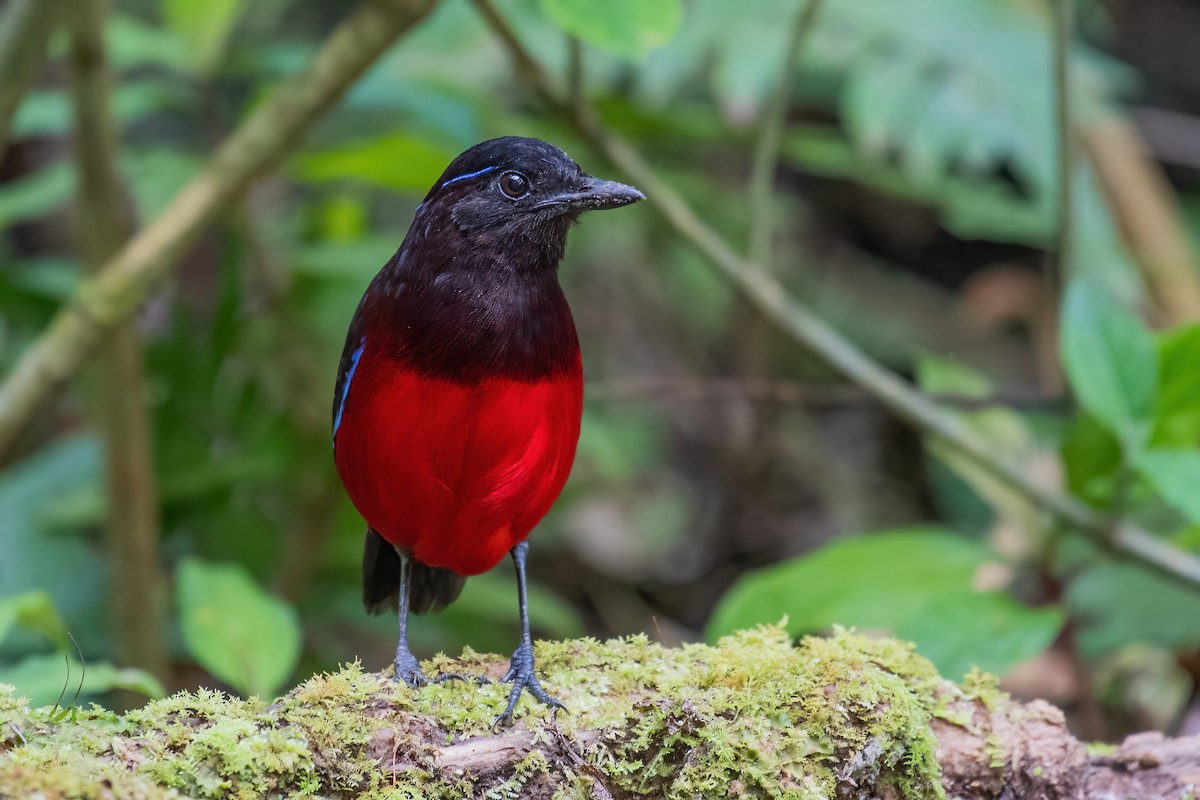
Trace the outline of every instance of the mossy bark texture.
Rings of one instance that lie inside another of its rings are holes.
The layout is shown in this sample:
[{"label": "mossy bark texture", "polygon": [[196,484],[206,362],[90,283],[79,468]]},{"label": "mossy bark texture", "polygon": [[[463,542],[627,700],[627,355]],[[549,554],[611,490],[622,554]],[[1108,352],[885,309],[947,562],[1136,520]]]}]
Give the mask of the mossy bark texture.
[{"label": "mossy bark texture", "polygon": [[[508,690],[504,685],[449,681],[413,690],[353,665],[333,674],[314,677],[273,703],[236,699],[214,692],[181,693],[120,716],[95,707],[67,713],[29,709],[8,686],[0,690],[0,798],[227,798],[294,797],[349,798],[863,798],[1191,798],[1200,782],[1200,740],[1137,737],[1105,755],[1092,755],[1066,731],[1061,713],[1042,702],[1024,705],[1009,700],[986,675],[969,675],[961,685],[945,681],[906,644],[843,633],[794,645],[779,629],[766,628],[728,638],[719,645],[666,649],[639,637],[603,643],[590,640],[539,643],[538,652],[546,684],[572,711],[556,715],[523,700],[515,725],[497,732],[489,727]],[[468,652],[456,659],[440,657],[424,665],[429,673],[503,674],[505,658]]]}]

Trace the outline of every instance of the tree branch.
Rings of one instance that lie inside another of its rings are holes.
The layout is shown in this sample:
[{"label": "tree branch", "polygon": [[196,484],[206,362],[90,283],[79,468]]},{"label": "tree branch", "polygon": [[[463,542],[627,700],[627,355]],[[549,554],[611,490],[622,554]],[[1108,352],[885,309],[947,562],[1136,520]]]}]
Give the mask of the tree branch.
[{"label": "tree branch", "polygon": [[8,0],[0,14],[0,155],[5,151],[12,118],[24,94],[32,82],[45,56],[46,46],[58,14],[60,0]]},{"label": "tree branch", "polygon": [[56,387],[71,376],[119,322],[129,317],[170,271],[181,252],[238,197],[250,181],[284,155],[360,75],[399,37],[430,10],[435,0],[368,0],[335,30],[307,68],[279,88],[220,145],[209,165],[174,197],[165,210],[114,255],[95,278],[86,282],[25,354],[0,388],[0,455],[8,449],[38,407]]},{"label": "tree branch", "polygon": [[[667,649],[638,637],[601,643],[591,640],[537,643],[546,689],[564,700],[573,713],[556,715],[527,700],[511,728],[493,731],[490,719],[509,691],[502,682],[481,686],[471,681],[427,685],[416,691],[353,665],[335,674],[315,676],[273,703],[230,699],[217,692],[182,693],[117,718],[101,712],[58,716],[30,709],[0,688],[0,798],[101,796],[121,800],[192,796],[283,797],[475,797],[568,798],[869,797],[922,800],[948,796],[964,800],[1076,800],[1106,797],[1183,798],[1195,783],[1200,737],[1169,740],[1154,734],[1135,736],[1105,755],[1093,755],[1068,732],[1062,713],[1044,702],[1019,704],[976,675],[961,687],[944,680],[905,644],[840,633],[829,639],[807,638],[797,646],[780,629],[764,628],[726,638],[718,645]],[[502,675],[508,660],[469,652],[457,660],[441,656],[426,665],[429,672]]]},{"label": "tree branch", "polygon": [[1200,588],[1200,558],[1175,547],[1125,521],[1112,521],[1075,499],[1041,487],[1019,467],[997,457],[992,446],[954,414],[942,408],[861,351],[788,293],[780,282],[759,265],[742,259],[721,235],[701,220],[682,196],[661,179],[630,142],[607,129],[590,106],[574,110],[557,96],[550,80],[488,0],[475,0],[477,8],[511,51],[520,72],[542,98],[576,126],[583,138],[616,166],[644,193],[676,233],[703,253],[725,279],[782,332],[823,359],[846,378],[874,396],[897,417],[961,453],[1030,502],[1112,552],[1191,588]]}]

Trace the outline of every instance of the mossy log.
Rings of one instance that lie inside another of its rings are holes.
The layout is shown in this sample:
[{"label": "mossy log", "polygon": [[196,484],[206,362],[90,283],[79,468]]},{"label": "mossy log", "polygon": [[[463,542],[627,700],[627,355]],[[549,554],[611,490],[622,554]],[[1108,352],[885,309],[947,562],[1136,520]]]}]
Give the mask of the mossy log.
[{"label": "mossy log", "polygon": [[[95,707],[64,713],[29,709],[10,687],[0,688],[0,798],[258,798],[262,797],[389,798],[722,798],[726,797],[899,798],[1191,798],[1200,784],[1200,737],[1174,740],[1145,736],[1093,753],[1067,732],[1061,712],[1044,703],[1018,704],[997,689],[991,677],[975,672],[958,684],[946,681],[907,644],[844,633],[794,643],[778,628],[764,628],[725,639],[716,647],[694,645],[669,650],[640,637],[602,643],[590,640],[539,643],[538,654],[544,682],[572,711],[557,715],[525,699],[513,726],[493,731],[490,722],[508,694],[506,685],[447,681],[414,691],[356,665],[310,679],[273,703],[237,699],[207,690],[175,695],[121,715]],[[458,658],[438,657],[425,664],[426,671],[501,676],[507,660],[468,651]]]}]

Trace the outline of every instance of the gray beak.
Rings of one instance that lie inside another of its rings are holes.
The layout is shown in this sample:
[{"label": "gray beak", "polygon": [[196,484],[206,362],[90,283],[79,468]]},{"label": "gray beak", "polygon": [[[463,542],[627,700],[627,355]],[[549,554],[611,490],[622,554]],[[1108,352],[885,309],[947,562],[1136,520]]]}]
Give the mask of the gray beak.
[{"label": "gray beak", "polygon": [[588,178],[585,186],[579,191],[561,194],[538,204],[538,208],[555,205],[561,206],[565,212],[578,212],[616,208],[634,203],[645,199],[643,193],[633,187],[621,183],[593,178]]}]

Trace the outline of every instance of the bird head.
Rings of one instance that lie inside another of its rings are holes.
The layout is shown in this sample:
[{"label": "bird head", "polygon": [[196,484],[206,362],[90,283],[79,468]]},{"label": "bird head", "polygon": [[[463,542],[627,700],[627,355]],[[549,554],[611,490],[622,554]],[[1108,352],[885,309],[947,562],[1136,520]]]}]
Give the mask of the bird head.
[{"label": "bird head", "polygon": [[509,136],[485,141],[465,151],[451,163],[423,200],[421,213],[444,216],[462,233],[487,239],[538,238],[565,238],[568,227],[582,212],[620,207],[644,199],[644,195],[634,187],[589,176],[562,150],[539,139]]}]

